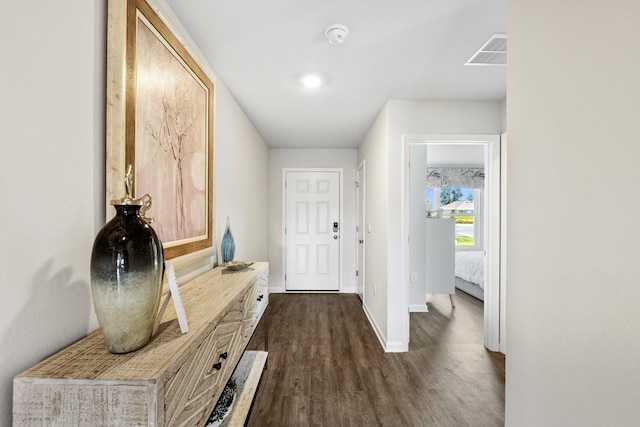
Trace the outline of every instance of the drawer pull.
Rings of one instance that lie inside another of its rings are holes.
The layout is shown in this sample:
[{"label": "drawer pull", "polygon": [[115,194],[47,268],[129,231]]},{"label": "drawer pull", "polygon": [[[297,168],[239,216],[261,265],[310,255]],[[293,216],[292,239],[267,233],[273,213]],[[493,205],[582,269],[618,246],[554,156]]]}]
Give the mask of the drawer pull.
[{"label": "drawer pull", "polygon": [[220,354],[220,358],[225,359],[227,359],[228,355],[227,352],[223,352],[225,353]]},{"label": "drawer pull", "polygon": [[222,366],[222,364],[223,363],[219,362],[213,365],[213,369],[218,370],[220,370]]}]

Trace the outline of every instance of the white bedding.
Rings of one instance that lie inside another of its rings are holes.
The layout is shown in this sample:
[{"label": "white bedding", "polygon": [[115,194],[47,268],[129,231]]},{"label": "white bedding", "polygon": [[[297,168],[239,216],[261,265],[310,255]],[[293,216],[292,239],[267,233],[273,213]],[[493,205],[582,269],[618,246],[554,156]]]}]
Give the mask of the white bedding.
[{"label": "white bedding", "polygon": [[484,289],[484,267],[485,259],[483,251],[459,251],[455,253],[455,276],[459,277],[469,282],[477,284],[480,288]]}]

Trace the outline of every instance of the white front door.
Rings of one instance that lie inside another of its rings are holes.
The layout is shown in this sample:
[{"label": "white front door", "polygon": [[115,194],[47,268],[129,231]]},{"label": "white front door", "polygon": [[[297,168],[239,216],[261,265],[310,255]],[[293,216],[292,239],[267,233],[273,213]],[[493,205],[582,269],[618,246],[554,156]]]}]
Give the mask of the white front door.
[{"label": "white front door", "polygon": [[285,171],[285,290],[290,291],[339,291],[341,225],[340,220],[340,171],[319,171]]}]

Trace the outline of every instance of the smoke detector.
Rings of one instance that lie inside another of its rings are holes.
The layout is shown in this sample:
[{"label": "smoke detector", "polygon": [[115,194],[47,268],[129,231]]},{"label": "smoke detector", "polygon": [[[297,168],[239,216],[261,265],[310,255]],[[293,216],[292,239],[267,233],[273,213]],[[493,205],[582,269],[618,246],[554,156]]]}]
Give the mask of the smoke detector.
[{"label": "smoke detector", "polygon": [[331,44],[338,44],[342,43],[348,34],[348,29],[346,26],[339,24],[333,24],[326,29],[325,34],[327,38]]}]

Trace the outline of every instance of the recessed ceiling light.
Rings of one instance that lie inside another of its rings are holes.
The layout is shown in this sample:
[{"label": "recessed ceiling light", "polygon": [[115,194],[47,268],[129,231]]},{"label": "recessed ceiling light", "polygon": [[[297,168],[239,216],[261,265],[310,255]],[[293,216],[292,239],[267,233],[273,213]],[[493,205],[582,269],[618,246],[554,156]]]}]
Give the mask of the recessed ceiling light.
[{"label": "recessed ceiling light", "polygon": [[314,89],[323,86],[327,84],[328,80],[327,76],[322,73],[318,72],[307,72],[299,74],[295,78],[296,82],[302,86],[307,88]]},{"label": "recessed ceiling light", "polygon": [[316,88],[320,86],[322,84],[322,80],[320,76],[314,74],[310,74],[303,77],[302,82],[303,85],[310,88]]}]

